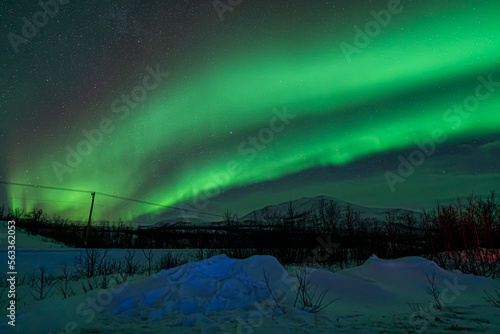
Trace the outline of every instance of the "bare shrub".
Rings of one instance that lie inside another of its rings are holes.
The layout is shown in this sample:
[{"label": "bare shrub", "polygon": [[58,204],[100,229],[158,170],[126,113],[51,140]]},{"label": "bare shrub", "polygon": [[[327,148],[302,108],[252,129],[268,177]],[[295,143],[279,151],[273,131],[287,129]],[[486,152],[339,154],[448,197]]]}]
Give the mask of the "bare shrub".
[{"label": "bare shrub", "polygon": [[317,295],[316,296],[317,290],[316,288],[312,291],[311,283],[307,269],[303,268],[296,272],[296,276],[298,285],[296,296],[294,303],[294,307],[296,307],[299,300],[302,305],[301,310],[304,310],[310,313],[317,313],[330,305],[340,298],[334,299],[325,304],[324,299],[329,290],[330,289],[326,289]]},{"label": "bare shrub", "polygon": [[151,272],[152,264],[153,259],[156,253],[156,250],[152,248],[148,248],[146,249],[142,249],[142,252],[147,261],[148,275],[149,276],[151,276]]},{"label": "bare shrub", "polygon": [[67,265],[64,265],[63,272],[64,273],[60,276],[56,286],[57,290],[60,292],[64,299],[68,298],[75,295],[76,294],[72,287],[71,283],[71,279],[73,276],[70,270]]},{"label": "bare shrub", "polygon": [[443,310],[443,306],[440,301],[439,297],[441,290],[437,285],[435,278],[435,271],[434,269],[432,276],[431,278],[426,272],[426,277],[429,284],[429,286],[426,290],[428,294],[432,296],[434,300],[434,305],[436,309],[441,311]]},{"label": "bare shrub", "polygon": [[222,254],[220,250],[212,249],[195,249],[190,252],[190,257],[191,257],[193,261],[198,262],[219,254]]},{"label": "bare shrub", "polygon": [[123,263],[123,269],[125,274],[132,276],[136,274],[140,271],[140,267],[138,263],[135,259],[135,250],[128,250],[124,260]]},{"label": "bare shrub", "polygon": [[277,308],[279,308],[284,314],[284,311],[282,307],[280,306],[278,298],[276,297],[271,287],[270,281],[269,277],[270,277],[268,273],[267,274],[264,268],[263,270],[263,274],[266,286],[270,294],[270,295],[274,302]]},{"label": "bare shrub", "polygon": [[116,285],[119,285],[125,283],[127,281],[128,277],[126,274],[121,273],[117,273],[114,277]]},{"label": "bare shrub", "polygon": [[224,254],[231,258],[238,259],[244,259],[252,256],[258,253],[254,249],[238,248],[225,248],[227,249],[223,249],[219,250],[219,253]]},{"label": "bare shrub", "polygon": [[98,287],[101,289],[107,289],[109,288],[110,280],[108,275],[102,275],[101,278],[100,283],[99,281]]},{"label": "bare shrub", "polygon": [[154,268],[157,272],[162,271],[160,270],[168,269],[179,266],[186,263],[185,258],[179,254],[174,256],[173,254],[169,252],[169,253],[165,254],[155,263]]},{"label": "bare shrub", "polygon": [[102,275],[111,274],[115,274],[119,273],[123,271],[121,262],[115,259],[111,260],[109,260],[105,261],[105,266],[103,265]]},{"label": "bare shrub", "polygon": [[104,249],[86,248],[85,251],[80,253],[75,259],[75,268],[78,274],[82,277],[87,278],[91,278],[97,275],[101,274],[105,272],[106,264],[106,257],[110,250],[108,249]]},{"label": "bare shrub", "polygon": [[98,286],[98,282],[96,278],[97,277],[91,277],[86,280],[86,282],[83,282],[81,283],[83,292],[86,293],[89,291],[96,289]]},{"label": "bare shrub", "polygon": [[48,296],[57,282],[58,278],[51,274],[47,272],[45,268],[41,266],[38,272],[33,272],[30,276],[30,285],[35,293],[32,292],[33,297],[38,300],[42,300]]}]

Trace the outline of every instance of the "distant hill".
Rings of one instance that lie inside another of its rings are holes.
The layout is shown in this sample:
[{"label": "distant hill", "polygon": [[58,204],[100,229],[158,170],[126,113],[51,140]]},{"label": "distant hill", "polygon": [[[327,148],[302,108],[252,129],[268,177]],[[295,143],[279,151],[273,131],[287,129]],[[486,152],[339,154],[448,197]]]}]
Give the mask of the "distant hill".
[{"label": "distant hill", "polygon": [[[361,219],[370,218],[384,220],[389,211],[397,217],[406,213],[412,213],[417,217],[421,214],[410,210],[395,208],[375,208],[362,206],[326,196],[321,195],[314,197],[303,197],[292,201],[294,212],[297,217],[307,214],[314,213],[319,214],[320,208],[322,202],[327,205],[332,202],[335,203],[342,213],[349,204],[351,209],[359,213]],[[181,215],[179,211],[168,211],[161,215],[160,220],[153,225],[156,227],[167,226],[178,227],[194,225],[198,226],[203,225],[209,225],[213,223],[220,222],[222,219],[215,216],[197,214],[190,212],[183,212]],[[239,218],[239,222],[259,222],[266,223],[270,215],[277,217],[288,217],[290,201],[274,205],[269,205],[251,212]]]},{"label": "distant hill", "polygon": [[[386,218],[388,212],[390,212],[397,217],[406,213],[411,213],[418,217],[420,213],[405,209],[391,208],[374,208],[362,206],[326,196],[323,195],[315,197],[304,197],[291,201],[292,203],[293,210],[297,216],[306,213],[319,213],[321,202],[328,204],[332,202],[344,213],[346,207],[349,205],[352,210],[359,212],[361,219],[370,218],[374,218],[382,220]],[[281,217],[285,217],[289,214],[290,201],[274,205],[269,205],[257,210],[255,210],[240,218],[240,221],[260,221],[265,222],[270,215],[273,215]]]}]

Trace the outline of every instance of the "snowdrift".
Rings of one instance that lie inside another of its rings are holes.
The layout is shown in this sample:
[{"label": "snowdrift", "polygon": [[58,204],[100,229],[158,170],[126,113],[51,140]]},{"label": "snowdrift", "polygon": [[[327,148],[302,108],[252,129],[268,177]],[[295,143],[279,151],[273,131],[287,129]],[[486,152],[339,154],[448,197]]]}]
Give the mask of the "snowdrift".
[{"label": "snowdrift", "polygon": [[242,260],[231,259],[225,255],[220,255],[195,263],[191,263],[175,268],[164,270],[147,280],[133,283],[113,300],[109,307],[109,314],[130,317],[143,320],[154,321],[176,312],[182,314],[182,320],[180,325],[203,319],[212,312],[217,312],[238,309],[246,310],[270,297],[270,292],[265,282],[264,273],[271,283],[273,294],[281,296],[282,301],[286,299],[285,293],[290,291],[287,272],[273,256],[255,256]]},{"label": "snowdrift", "polygon": [[[492,291],[500,286],[499,282],[490,279],[443,270],[433,262],[419,257],[410,257],[393,260],[383,260],[373,256],[362,266],[333,273],[328,271],[308,268],[311,291],[316,291],[316,297],[323,291],[327,291],[324,302],[340,298],[319,313],[314,314],[301,310],[300,301],[294,307],[297,288],[296,268],[285,269],[273,256],[254,256],[244,260],[231,259],[223,254],[205,260],[162,271],[150,277],[140,278],[108,290],[92,291],[83,296],[77,296],[64,300],[46,300],[19,312],[16,330],[20,333],[86,333],[147,333],[160,332],[183,333],[358,333],[374,333],[382,331],[415,333],[427,330],[433,333],[443,333],[467,331],[500,332],[499,309],[491,306],[484,300],[484,290]],[[427,276],[434,276],[444,310],[437,310],[433,299],[426,291],[429,285]],[[0,331],[5,331],[3,322]]]}]

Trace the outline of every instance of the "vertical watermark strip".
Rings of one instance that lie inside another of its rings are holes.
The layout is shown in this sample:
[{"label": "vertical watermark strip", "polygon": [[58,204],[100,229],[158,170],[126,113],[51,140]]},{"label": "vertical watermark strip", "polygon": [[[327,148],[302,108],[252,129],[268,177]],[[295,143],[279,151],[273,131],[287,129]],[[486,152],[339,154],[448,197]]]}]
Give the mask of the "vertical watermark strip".
[{"label": "vertical watermark strip", "polygon": [[16,242],[15,238],[16,234],[15,225],[15,221],[9,221],[7,226],[8,230],[8,234],[7,239],[8,239],[7,254],[7,263],[8,267],[7,274],[8,290],[7,294],[9,302],[7,309],[7,317],[11,320],[7,322],[11,326],[15,327],[16,315],[16,288],[17,274],[15,261],[16,255]]}]

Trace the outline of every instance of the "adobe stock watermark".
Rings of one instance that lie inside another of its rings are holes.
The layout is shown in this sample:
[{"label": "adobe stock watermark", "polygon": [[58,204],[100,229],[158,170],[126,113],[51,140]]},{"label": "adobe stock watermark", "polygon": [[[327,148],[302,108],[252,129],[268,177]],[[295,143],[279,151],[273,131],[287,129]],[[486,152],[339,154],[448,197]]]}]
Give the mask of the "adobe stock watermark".
[{"label": "adobe stock watermark", "polygon": [[442,310],[445,306],[454,302],[467,288],[467,286],[459,284],[456,276],[453,283],[446,279],[443,282],[445,286],[439,293],[436,300],[432,300],[426,308],[422,308],[418,307],[418,310],[415,310],[409,317],[409,324],[414,327],[417,328],[416,332],[422,332],[426,330],[430,322],[434,320],[436,315],[441,311],[439,308],[440,306]]},{"label": "adobe stock watermark", "polygon": [[[73,147],[69,145],[65,146],[66,152],[66,156],[63,162],[53,161],[51,165],[59,181],[62,182],[65,174],[70,174],[80,165],[84,158],[90,155],[94,149],[102,144],[105,135],[111,134],[115,130],[114,119],[107,117],[103,117],[96,127],[90,130],[84,129],[81,133],[84,138]],[[146,73],[139,84],[133,87],[128,94],[122,94],[120,98],[116,99],[110,104],[111,113],[117,115],[118,120],[123,120],[129,117],[131,111],[138,107],[141,103],[145,101],[151,91],[155,90],[168,76],[170,73],[161,71],[158,64],[155,68],[148,66],[146,68]]]},{"label": "adobe stock watermark", "polygon": [[[404,183],[414,172],[417,167],[422,165],[428,157],[429,157],[435,152],[437,145],[444,143],[447,139],[447,136],[442,128],[434,128],[429,137],[422,140],[415,140],[414,142],[418,148],[414,150],[406,157],[398,155],[399,164],[396,172],[386,171],[384,177],[392,193],[396,190],[395,186],[399,183]],[[470,117],[470,115],[480,107],[482,101],[487,100],[500,86],[500,82],[493,81],[493,74],[490,74],[486,79],[483,75],[478,77],[479,84],[475,88],[474,93],[468,96],[459,104],[454,104],[452,108],[446,110],[443,115],[443,120],[447,123],[451,123],[451,129],[456,131],[460,128],[464,120]]]},{"label": "adobe stock watermark", "polygon": [[372,43],[372,39],[379,35],[383,28],[387,27],[391,23],[393,16],[399,14],[403,11],[403,7],[400,3],[400,0],[389,0],[387,6],[387,10],[382,10],[378,12],[371,10],[370,15],[375,19],[366,23],[363,30],[359,26],[354,26],[354,30],[356,33],[353,42],[354,45],[344,42],[339,45],[347,62],[351,64],[353,54],[358,54]]},{"label": "adobe stock watermark", "polygon": [[40,30],[47,25],[50,19],[58,15],[60,11],[60,5],[67,5],[71,0],[50,0],[45,2],[39,2],[41,10],[34,13],[30,19],[25,16],[22,17],[22,25],[19,34],[12,32],[8,33],[7,37],[15,53],[19,53],[19,46],[28,44],[30,41],[38,35]]},{"label": "adobe stock watermark", "polygon": [[244,0],[224,0],[226,1],[220,0],[214,0],[213,5],[221,22],[224,21],[224,13],[228,11],[232,12],[236,6],[240,5],[243,1]]},{"label": "adobe stock watermark", "polygon": [[206,208],[209,203],[209,199],[218,196],[225,187],[229,185],[232,179],[243,171],[243,167],[254,160],[257,156],[259,152],[263,151],[274,139],[276,135],[284,130],[296,116],[288,111],[286,105],[281,112],[276,108],[271,111],[274,115],[270,120],[267,127],[262,128],[254,135],[249,136],[246,140],[242,141],[237,147],[237,152],[246,159],[242,162],[235,160],[227,161],[225,170],[210,173],[211,181],[204,185],[201,189],[197,188],[192,188],[192,206],[183,204],[179,207],[186,210],[181,210],[180,217],[184,219],[189,219],[188,213]]}]

